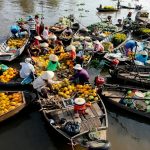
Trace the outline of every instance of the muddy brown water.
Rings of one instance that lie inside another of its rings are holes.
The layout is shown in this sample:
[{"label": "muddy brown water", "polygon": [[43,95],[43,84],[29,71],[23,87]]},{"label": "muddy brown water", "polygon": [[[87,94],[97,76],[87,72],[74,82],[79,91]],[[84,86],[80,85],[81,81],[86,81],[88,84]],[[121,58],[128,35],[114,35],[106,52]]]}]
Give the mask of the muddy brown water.
[{"label": "muddy brown water", "polygon": [[[43,11],[42,10],[41,0],[0,0],[0,36],[0,40],[5,38],[8,34],[10,25],[14,23],[16,19],[20,17],[24,17],[30,15],[39,14],[44,13],[44,24],[51,25],[57,21],[58,17],[71,14],[74,14],[77,20],[84,26],[85,26],[98,21],[102,18],[106,18],[107,15],[111,15],[113,18],[113,22],[116,22],[116,18],[125,18],[129,10],[120,10],[119,12],[110,14],[108,13],[103,13],[97,14],[96,9],[100,4],[107,5],[116,4],[116,1],[106,0],[100,0],[102,1],[94,0],[43,0]],[[69,146],[56,136],[52,136],[44,122],[43,117],[36,107],[32,105],[27,108],[17,116],[5,122],[0,125],[0,149],[3,150],[60,150],[70,150]],[[140,122],[140,120],[136,121],[137,118],[130,118],[130,116],[122,116],[121,112],[116,112],[116,113],[109,111],[108,116],[109,121],[108,138],[112,145],[112,150],[150,150],[150,126],[146,123]],[[98,70],[91,69],[90,73],[92,77],[91,80],[93,80],[95,75],[98,74]],[[147,10],[150,8],[148,0],[141,0],[141,1]],[[136,13],[136,11],[132,10],[134,16]],[[85,3],[85,5],[78,5],[82,3]],[[12,63],[9,64],[12,65]]]}]

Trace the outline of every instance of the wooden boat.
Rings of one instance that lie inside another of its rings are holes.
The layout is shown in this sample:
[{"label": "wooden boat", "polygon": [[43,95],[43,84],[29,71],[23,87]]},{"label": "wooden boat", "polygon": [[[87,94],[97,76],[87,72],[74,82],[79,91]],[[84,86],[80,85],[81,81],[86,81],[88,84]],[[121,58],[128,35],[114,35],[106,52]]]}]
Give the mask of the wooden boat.
[{"label": "wooden boat", "polygon": [[[100,107],[98,106],[97,102],[93,102],[90,108],[89,106],[86,110],[87,114],[81,114],[79,115],[74,113],[74,107],[73,100],[69,99],[63,100],[55,96],[50,96],[49,99],[39,99],[40,105],[41,105],[41,109],[48,124],[50,129],[55,132],[55,135],[59,136],[62,138],[63,142],[64,140],[72,144],[72,149],[73,149],[77,146],[79,146],[84,149],[101,149],[101,148],[105,150],[109,149],[110,145],[106,139],[106,134],[108,126],[108,123],[106,110],[104,105],[102,101],[100,99],[99,103]],[[68,134],[70,133],[65,130],[65,126],[67,124],[71,124],[71,123],[79,125],[80,127],[80,131],[75,134]],[[64,125],[62,124],[65,123],[61,121],[65,120],[66,124]],[[95,138],[91,138],[95,136]]]},{"label": "wooden boat", "polygon": [[54,25],[49,27],[49,31],[53,32],[53,33],[58,35],[62,33],[66,28],[67,26],[62,25],[58,24],[56,24]]},{"label": "wooden boat", "polygon": [[[147,110],[149,104],[146,104],[146,100],[149,101],[148,97],[142,98],[134,96],[133,95],[135,95],[134,92],[132,93],[134,94],[130,97],[128,97],[128,101],[127,102],[128,91],[130,90],[131,92],[134,91],[148,92],[146,90],[142,90],[138,88],[122,87],[124,86],[115,85],[110,84],[112,85],[107,84],[109,85],[103,85],[105,86],[101,89],[103,90],[99,90],[100,97],[101,97],[103,101],[106,105],[107,106],[114,109],[116,111],[125,112],[126,114],[130,114],[129,117],[135,115],[133,116],[140,117],[141,117],[145,119],[150,119],[150,114]],[[141,105],[141,109],[140,106],[138,109],[138,105]]]},{"label": "wooden boat", "polygon": [[[21,96],[22,102],[20,104],[13,109],[5,113],[0,115],[0,122],[1,122],[15,115],[21,111],[26,105],[25,96],[24,98],[24,93],[22,92],[18,92],[17,90],[17,93],[20,93],[22,97]],[[0,92],[4,92],[10,94],[16,93],[15,92],[15,91],[2,91]]]},{"label": "wooden boat", "polygon": [[112,9],[99,8],[95,8],[99,11],[97,12],[117,12],[119,9],[112,8]]},{"label": "wooden boat", "polygon": [[22,46],[18,48],[12,47],[14,48],[10,48],[8,45],[9,40],[10,40],[14,39],[11,37],[7,39],[7,40],[0,44],[0,61],[11,61],[15,59],[22,54],[28,42],[28,38],[23,38],[23,43],[19,46]]},{"label": "wooden boat", "polygon": [[150,24],[149,13],[146,11],[138,11],[135,17],[135,21],[142,22],[146,24],[147,25],[149,25]]},{"label": "wooden boat", "polygon": [[148,72],[136,72],[138,71],[134,72],[135,71],[131,72],[129,71],[124,69],[118,68],[120,69],[115,68],[117,69],[111,70],[111,68],[109,72],[112,77],[119,82],[121,81],[122,83],[126,83],[127,85],[127,83],[132,85],[141,87],[146,88],[150,88],[150,79],[149,81],[150,73]]}]

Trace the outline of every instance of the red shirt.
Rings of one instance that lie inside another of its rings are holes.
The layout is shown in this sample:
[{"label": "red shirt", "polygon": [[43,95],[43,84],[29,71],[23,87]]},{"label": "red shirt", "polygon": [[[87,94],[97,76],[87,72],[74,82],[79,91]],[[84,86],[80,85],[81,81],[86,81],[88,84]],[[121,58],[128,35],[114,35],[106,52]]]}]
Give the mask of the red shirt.
[{"label": "red shirt", "polygon": [[76,59],[76,51],[71,50],[70,53],[70,57],[72,60]]}]

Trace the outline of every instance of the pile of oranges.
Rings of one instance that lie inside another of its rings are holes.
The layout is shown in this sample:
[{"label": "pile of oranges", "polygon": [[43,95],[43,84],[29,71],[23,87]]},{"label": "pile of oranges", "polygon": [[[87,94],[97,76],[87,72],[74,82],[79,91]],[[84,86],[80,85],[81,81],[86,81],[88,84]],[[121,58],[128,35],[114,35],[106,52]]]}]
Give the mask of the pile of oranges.
[{"label": "pile of oranges", "polygon": [[0,95],[0,116],[12,110],[14,110],[14,109],[22,104],[22,94],[18,92],[13,93],[11,92],[6,92],[8,93],[1,92]]},{"label": "pile of oranges", "polygon": [[3,73],[0,77],[0,82],[7,83],[13,79],[13,78],[17,76],[15,75],[18,75],[18,71],[17,70],[10,67],[11,68],[9,68],[4,72]]}]

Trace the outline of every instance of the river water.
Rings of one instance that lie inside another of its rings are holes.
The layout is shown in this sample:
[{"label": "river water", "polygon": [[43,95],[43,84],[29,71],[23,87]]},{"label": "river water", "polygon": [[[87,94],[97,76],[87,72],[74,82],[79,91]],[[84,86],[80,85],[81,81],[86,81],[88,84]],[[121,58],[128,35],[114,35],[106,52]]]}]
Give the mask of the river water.
[{"label": "river water", "polygon": [[[77,20],[84,26],[88,25],[95,22],[100,21],[100,18],[106,18],[107,15],[111,15],[109,13],[105,13],[97,14],[96,9],[100,4],[107,5],[116,5],[116,1],[106,0],[100,0],[102,1],[94,0],[44,0],[42,5],[40,0],[0,0],[0,14],[1,18],[0,25],[0,37],[1,39],[8,34],[9,27],[14,23],[16,19],[30,15],[40,14],[44,13],[44,23],[47,25],[51,25],[56,22],[58,18],[65,15],[74,14]],[[47,129],[40,113],[34,107],[30,107],[33,109],[26,109],[20,114],[16,117],[4,123],[0,127],[0,150],[56,150],[69,150],[68,145],[64,145],[61,141],[61,139],[55,138],[49,133]],[[112,150],[150,150],[150,145],[149,141],[150,139],[150,128],[149,124],[139,122],[134,119],[130,119],[120,114],[109,112],[108,115],[109,122],[108,137],[112,145]],[[119,12],[111,14],[115,23],[118,18],[125,18],[129,10],[120,10]],[[138,0],[143,3],[146,10],[150,9],[149,0]],[[136,11],[132,10],[134,16],[136,13]],[[78,5],[82,3],[85,3],[85,5]],[[126,0],[126,3],[130,1]]]}]

